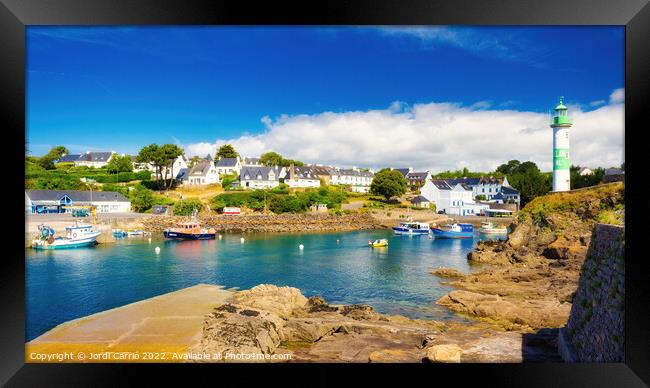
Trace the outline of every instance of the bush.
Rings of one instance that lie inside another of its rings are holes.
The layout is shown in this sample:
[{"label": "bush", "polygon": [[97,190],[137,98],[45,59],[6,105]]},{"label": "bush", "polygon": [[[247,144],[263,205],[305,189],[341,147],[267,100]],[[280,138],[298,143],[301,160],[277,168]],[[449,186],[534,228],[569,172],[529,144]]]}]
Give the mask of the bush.
[{"label": "bush", "polygon": [[83,189],[81,182],[76,179],[68,179],[61,177],[55,177],[53,178],[39,178],[32,182],[34,183],[29,184],[29,188],[45,190],[79,190]]},{"label": "bush", "polygon": [[102,191],[109,191],[118,192],[127,197],[129,197],[130,193],[129,187],[125,186],[121,186],[116,184],[104,184],[102,187]]},{"label": "bush", "polygon": [[277,214],[290,212],[293,213],[304,211],[304,206],[301,202],[296,196],[288,195],[276,195],[271,199],[269,204],[269,208],[272,212]]},{"label": "bush", "polygon": [[133,211],[138,212],[144,212],[150,209],[154,205],[154,201],[153,192],[147,188],[141,185],[137,185],[130,195],[131,201],[131,207]]},{"label": "bush", "polygon": [[197,199],[184,199],[176,202],[174,205],[173,211],[174,215],[181,215],[185,216],[190,215],[195,211],[202,211],[203,205],[201,201]]}]

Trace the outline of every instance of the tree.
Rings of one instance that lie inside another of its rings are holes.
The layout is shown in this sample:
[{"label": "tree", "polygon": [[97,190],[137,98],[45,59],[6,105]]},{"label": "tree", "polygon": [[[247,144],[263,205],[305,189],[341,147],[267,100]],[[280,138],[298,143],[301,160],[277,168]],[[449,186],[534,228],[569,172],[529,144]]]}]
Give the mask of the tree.
[{"label": "tree", "polygon": [[39,158],[37,162],[39,166],[45,169],[50,170],[55,169],[55,165],[54,162],[59,160],[62,156],[69,153],[68,149],[63,146],[55,146],[45,155],[43,157]]},{"label": "tree", "polygon": [[260,157],[260,163],[265,166],[280,166],[283,159],[281,155],[276,152],[271,151],[269,152],[263,153]]},{"label": "tree", "polygon": [[122,156],[118,155],[114,155],[107,164],[105,169],[110,173],[115,173],[117,174],[121,172],[133,172],[133,165],[130,156],[126,155]]},{"label": "tree", "polygon": [[[165,144],[159,148],[160,156],[162,162],[165,167],[165,176],[164,178],[167,183],[167,189],[171,188],[174,178],[173,164],[176,159],[184,153],[183,149],[174,144]],[[171,176],[168,181],[167,174],[168,170],[171,172]]]},{"label": "tree", "polygon": [[[165,174],[164,179],[167,180],[167,175],[168,171],[171,171],[173,179],[173,161],[179,156],[183,154],[183,150],[175,144],[166,144],[159,146],[156,144],[150,144],[150,145],[143,147],[137,155],[136,160],[139,163],[150,163],[154,166],[157,180],[163,179],[162,171],[164,167]],[[172,179],[168,183],[170,188]]]},{"label": "tree", "polygon": [[136,157],[136,161],[139,163],[149,163],[153,165],[155,171],[156,179],[160,179],[161,171],[161,167],[159,157],[160,153],[159,150],[159,146],[156,144],[151,144],[146,146],[141,149]]},{"label": "tree", "polygon": [[189,160],[188,167],[191,168],[192,168],[202,159],[198,156],[194,156]]},{"label": "tree", "polygon": [[235,158],[239,156],[239,155],[231,144],[225,144],[220,147],[219,148],[217,152],[215,157],[216,159],[225,158]]},{"label": "tree", "polygon": [[136,212],[143,212],[149,209],[153,206],[154,201],[153,192],[145,187],[141,185],[137,185],[134,190],[133,189],[130,196],[131,198],[131,205],[132,209]]},{"label": "tree", "polygon": [[507,176],[511,174],[519,167],[521,163],[517,160],[510,160],[508,163],[500,165],[496,170],[496,171],[501,173]]},{"label": "tree", "polygon": [[383,169],[376,173],[369,189],[372,194],[384,196],[388,200],[394,196],[401,196],[406,192],[408,183],[407,179],[397,170]]},{"label": "tree", "polygon": [[194,198],[190,199],[185,199],[177,201],[174,205],[173,212],[174,215],[192,215],[195,210],[198,212],[203,208],[203,203],[199,199]]},{"label": "tree", "polygon": [[513,170],[508,175],[509,182],[512,186],[520,191],[521,203],[523,205],[527,203],[535,197],[547,194],[552,188],[552,178],[551,174],[545,173],[541,173],[539,169],[535,163],[529,161],[521,163],[512,163]]}]

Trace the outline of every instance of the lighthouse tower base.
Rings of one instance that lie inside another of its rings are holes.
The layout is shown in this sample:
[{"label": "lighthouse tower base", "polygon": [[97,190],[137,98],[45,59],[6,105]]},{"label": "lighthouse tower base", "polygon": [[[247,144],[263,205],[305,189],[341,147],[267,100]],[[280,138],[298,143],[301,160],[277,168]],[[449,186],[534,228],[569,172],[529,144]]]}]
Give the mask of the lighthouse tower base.
[{"label": "lighthouse tower base", "polygon": [[553,188],[553,192],[562,192],[570,190],[570,170],[557,170],[553,172],[553,180],[552,184]]}]

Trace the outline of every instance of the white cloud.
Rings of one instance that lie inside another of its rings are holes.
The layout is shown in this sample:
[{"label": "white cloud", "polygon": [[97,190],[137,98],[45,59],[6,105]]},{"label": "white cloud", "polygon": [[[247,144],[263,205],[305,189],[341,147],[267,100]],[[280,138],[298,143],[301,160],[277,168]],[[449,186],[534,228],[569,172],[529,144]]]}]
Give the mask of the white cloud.
[{"label": "white cloud", "polygon": [[624,88],[618,88],[620,89],[615,89],[610,95],[609,99],[610,103],[623,103],[625,100]]},{"label": "white cloud", "polygon": [[[213,143],[190,144],[186,149],[190,155],[214,154],[217,146],[230,142],[243,156],[255,156],[268,151],[275,151],[287,157],[314,163],[378,168],[411,166],[415,168],[437,171],[467,167],[471,170],[488,171],[511,159],[532,160],[543,170],[550,171],[552,159],[552,131],[548,124],[548,113],[490,109],[483,102],[467,107],[452,103],[420,103],[412,106],[401,103],[395,103],[383,110],[354,111],[339,113],[330,112],[308,115],[282,115],[275,119],[265,117],[261,119],[266,128],[262,134],[246,135],[230,139],[219,139]],[[569,113],[575,124],[571,131],[571,159],[574,164],[608,167],[621,164],[623,160],[624,109],[622,103],[611,102],[594,110],[582,111],[578,106],[569,106]]]},{"label": "white cloud", "polygon": [[606,101],[604,100],[598,100],[594,101],[591,101],[589,105],[593,107],[594,107],[606,104]]}]

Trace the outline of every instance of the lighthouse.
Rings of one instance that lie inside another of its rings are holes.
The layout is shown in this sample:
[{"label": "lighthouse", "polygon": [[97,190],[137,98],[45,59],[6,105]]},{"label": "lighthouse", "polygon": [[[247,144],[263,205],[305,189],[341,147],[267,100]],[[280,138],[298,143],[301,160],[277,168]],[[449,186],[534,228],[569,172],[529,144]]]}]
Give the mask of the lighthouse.
[{"label": "lighthouse", "polygon": [[564,97],[560,97],[559,103],[555,108],[556,113],[552,120],[550,125],[553,130],[553,179],[552,184],[554,192],[570,191],[570,171],[569,148],[569,130],[572,126],[572,122],[568,116],[567,108],[563,103]]}]

